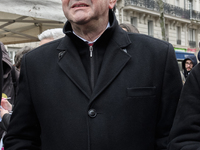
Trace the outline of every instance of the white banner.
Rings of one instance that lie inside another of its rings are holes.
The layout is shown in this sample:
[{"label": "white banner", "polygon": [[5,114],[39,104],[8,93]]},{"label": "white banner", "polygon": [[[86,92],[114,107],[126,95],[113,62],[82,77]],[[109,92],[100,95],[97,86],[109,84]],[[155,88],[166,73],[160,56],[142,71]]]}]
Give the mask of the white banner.
[{"label": "white banner", "polygon": [[62,8],[61,0],[0,0],[0,11],[3,12],[15,14],[24,16],[28,16],[38,18],[40,18],[52,20],[65,22],[66,20],[66,19],[63,13]]}]

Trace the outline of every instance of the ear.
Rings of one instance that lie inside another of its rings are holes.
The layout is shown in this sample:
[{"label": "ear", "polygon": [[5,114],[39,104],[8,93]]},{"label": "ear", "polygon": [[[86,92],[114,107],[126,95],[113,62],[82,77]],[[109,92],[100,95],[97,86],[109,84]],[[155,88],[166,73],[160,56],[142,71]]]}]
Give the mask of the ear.
[{"label": "ear", "polygon": [[118,0],[110,0],[109,5],[109,9],[113,9],[113,8],[115,5],[117,1]]}]

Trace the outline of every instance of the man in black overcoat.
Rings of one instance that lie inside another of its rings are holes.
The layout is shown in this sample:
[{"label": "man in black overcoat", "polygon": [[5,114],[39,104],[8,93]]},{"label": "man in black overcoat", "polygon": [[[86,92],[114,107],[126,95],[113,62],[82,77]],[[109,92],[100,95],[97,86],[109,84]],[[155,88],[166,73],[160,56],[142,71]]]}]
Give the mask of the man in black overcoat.
[{"label": "man in black overcoat", "polygon": [[7,135],[4,139],[5,150],[17,150],[21,149],[32,150],[143,150],[162,150],[166,149],[168,142],[168,136],[171,128],[180,94],[182,84],[174,50],[171,44],[145,35],[140,34],[128,33],[120,27],[112,10],[117,0],[62,0],[62,4],[65,15],[68,20],[63,29],[65,37],[43,45],[30,52],[23,57],[19,83],[19,91]]}]

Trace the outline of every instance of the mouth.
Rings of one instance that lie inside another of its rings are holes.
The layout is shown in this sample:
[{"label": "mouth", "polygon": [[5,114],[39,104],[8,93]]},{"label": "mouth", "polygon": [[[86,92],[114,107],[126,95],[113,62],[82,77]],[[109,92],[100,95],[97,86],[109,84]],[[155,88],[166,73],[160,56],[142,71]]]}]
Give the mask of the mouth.
[{"label": "mouth", "polygon": [[73,8],[82,7],[88,7],[88,5],[86,4],[80,3],[82,4],[75,4],[71,7]]}]

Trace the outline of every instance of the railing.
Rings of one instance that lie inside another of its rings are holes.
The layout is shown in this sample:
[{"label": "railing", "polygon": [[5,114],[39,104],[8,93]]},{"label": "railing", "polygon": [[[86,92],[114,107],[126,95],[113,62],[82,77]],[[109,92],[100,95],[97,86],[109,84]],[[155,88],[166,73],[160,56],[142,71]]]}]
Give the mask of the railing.
[{"label": "railing", "polygon": [[[185,19],[191,19],[200,20],[200,12],[199,12],[192,10],[193,11],[185,9],[184,9],[180,7],[166,3],[164,1],[164,13],[170,15],[171,15]],[[159,6],[155,0],[125,0],[125,6],[131,5],[134,6],[146,8],[152,10],[160,12],[159,11]]]},{"label": "railing", "polygon": [[195,48],[196,46],[196,41],[187,41],[189,42],[189,46],[192,48]]},{"label": "railing", "polygon": [[192,10],[190,15],[190,19],[199,20],[200,20],[200,13],[194,10]]},{"label": "railing", "polygon": [[180,45],[181,45],[181,40],[179,39],[177,39],[177,44]]}]

